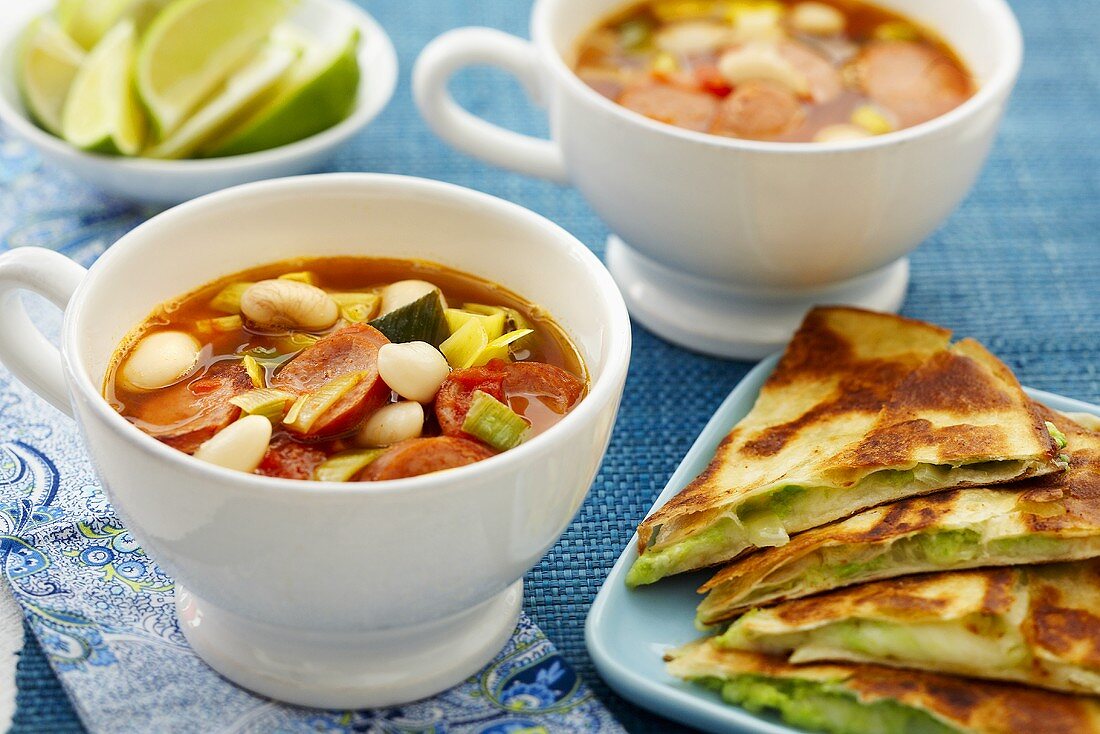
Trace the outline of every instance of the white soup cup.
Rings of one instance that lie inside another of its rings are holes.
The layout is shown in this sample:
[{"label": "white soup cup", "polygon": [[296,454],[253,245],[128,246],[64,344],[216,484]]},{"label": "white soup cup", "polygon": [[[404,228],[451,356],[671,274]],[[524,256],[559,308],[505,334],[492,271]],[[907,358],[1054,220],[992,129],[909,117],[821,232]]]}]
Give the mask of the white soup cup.
[{"label": "white soup cup", "polygon": [[[590,251],[558,226],[514,204],[452,185],[405,177],[364,174],[332,174],[257,183],[219,192],[167,211],[125,235],[87,271],[58,253],[37,248],[16,249],[0,256],[0,359],[20,380],[77,421],[108,496],[126,524],[160,566],[177,580],[177,607],[183,631],[197,653],[226,677],[262,694],[301,705],[346,708],[392,705],[424,697],[456,684],[488,662],[511,635],[522,602],[522,577],[558,539],[582,503],[606,450],[626,377],[631,337],[626,307],[608,272]],[[159,304],[245,268],[296,257],[339,255],[413,258],[437,262],[500,283],[545,308],[574,340],[591,374],[590,392],[558,425],[519,447],[474,465],[410,479],[349,485],[276,479],[232,471],[202,462],[154,440],[116,413],[101,395],[105,375],[119,342]],[[22,306],[19,290],[40,294],[65,310],[60,353],[34,328]]]},{"label": "white soup cup", "polygon": [[[572,69],[580,36],[626,2],[622,0],[537,0],[533,9],[530,42],[487,28],[463,28],[441,35],[424,50],[414,72],[414,95],[426,121],[455,148],[504,168],[576,187],[614,232],[607,251],[608,264],[636,318],[658,334],[687,347],[728,357],[759,358],[784,344],[812,303],[835,302],[896,311],[909,283],[907,254],[943,223],[973,185],[987,157],[1023,58],[1019,26],[1005,0],[875,0],[879,4],[936,30],[958,52],[976,78],[980,91],[960,107],[923,125],[862,141],[830,143],[775,143],[734,139],[690,131],[649,119],[612,102],[583,83]],[[495,126],[459,107],[446,88],[459,70],[476,64],[499,67],[518,77],[534,101],[547,106],[552,140],[540,140]]]}]

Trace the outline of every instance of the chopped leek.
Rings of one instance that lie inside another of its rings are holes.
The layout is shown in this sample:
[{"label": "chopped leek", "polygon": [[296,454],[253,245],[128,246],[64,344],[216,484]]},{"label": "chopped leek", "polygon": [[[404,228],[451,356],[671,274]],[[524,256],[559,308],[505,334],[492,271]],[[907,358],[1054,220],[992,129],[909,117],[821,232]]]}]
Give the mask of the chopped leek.
[{"label": "chopped leek", "polygon": [[340,311],[342,318],[350,323],[363,323],[368,321],[373,313],[373,309],[365,304],[355,304],[347,306],[341,306]]},{"label": "chopped leek", "polygon": [[284,354],[298,352],[316,344],[321,338],[315,335],[303,332],[292,332],[278,338],[276,347],[279,353]]},{"label": "chopped leek", "polygon": [[366,372],[354,372],[330,380],[315,391],[299,398],[294,404],[284,420],[284,426],[298,433],[307,434],[321,417],[341,399],[358,385],[366,376]]},{"label": "chopped leek", "polygon": [[432,291],[415,301],[386,314],[369,322],[371,326],[379,330],[393,343],[403,343],[421,341],[437,346],[447,337],[446,321],[439,291]]},{"label": "chopped leek", "polygon": [[470,319],[438,347],[446,358],[451,367],[455,369],[463,369],[472,366],[477,355],[488,346],[489,340],[482,323],[476,319]]},{"label": "chopped leek", "polygon": [[463,310],[478,314],[486,315],[490,316],[499,313],[503,313],[510,324],[511,328],[508,330],[525,329],[530,328],[529,322],[520,312],[515,309],[505,306],[492,306],[474,303],[467,303],[463,305]]},{"label": "chopped leek", "polygon": [[862,105],[855,110],[851,116],[851,122],[874,135],[880,135],[892,132],[894,128],[893,124],[888,120],[884,114],[875,107],[870,105]]},{"label": "chopped leek", "polygon": [[687,20],[693,20],[705,18],[713,18],[716,11],[720,6],[711,0],[662,0],[651,5],[652,11],[662,23],[668,23]]},{"label": "chopped leek", "polygon": [[532,333],[531,329],[522,329],[510,332],[488,343],[474,358],[469,366],[482,366],[496,359],[508,361],[510,357],[510,347]]},{"label": "chopped leek", "polygon": [[279,279],[296,281],[316,286],[318,281],[316,274],[309,271],[302,271],[287,273],[279,276]]},{"label": "chopped leek", "polygon": [[650,45],[654,29],[652,23],[646,18],[634,18],[621,23],[617,28],[621,45],[624,49],[633,51],[642,49]]},{"label": "chopped leek", "polygon": [[334,454],[315,468],[313,478],[318,481],[337,482],[349,482],[386,451],[386,449],[370,449],[366,450],[352,450]]},{"label": "chopped leek", "polygon": [[489,340],[496,339],[504,333],[506,315],[502,310],[492,314],[477,313],[466,310],[449,308],[445,310],[445,316],[450,334],[454,334],[468,321],[472,319],[480,321]]},{"label": "chopped leek", "polygon": [[202,334],[225,333],[240,330],[243,326],[243,321],[240,315],[232,315],[223,317],[202,320],[195,322],[195,327]]},{"label": "chopped leek", "polygon": [[240,314],[240,301],[243,294],[253,283],[249,282],[237,282],[229,285],[222,289],[209,303],[210,307],[216,310],[231,314]]},{"label": "chopped leek", "polygon": [[373,293],[351,292],[347,293],[333,293],[329,294],[339,307],[344,318],[352,323],[361,323],[369,321],[378,311],[381,301],[381,297]]},{"label": "chopped leek", "polygon": [[522,442],[530,426],[524,418],[517,414],[509,407],[483,391],[478,390],[474,393],[469,410],[462,426],[462,430],[498,450],[503,451],[513,448]]},{"label": "chopped leek", "polygon": [[920,32],[912,25],[903,21],[893,21],[880,24],[873,32],[873,39],[883,41],[916,41],[920,39]]},{"label": "chopped leek", "polygon": [[249,391],[230,398],[229,402],[238,407],[248,415],[261,415],[274,423],[282,421],[285,413],[290,405],[296,402],[297,396],[292,393],[275,389],[262,388]]},{"label": "chopped leek", "polygon": [[653,59],[651,67],[653,73],[662,76],[671,76],[680,70],[680,66],[678,61],[672,54],[665,52],[659,52]]},{"label": "chopped leek", "polygon": [[246,354],[243,358],[242,363],[252,381],[255,388],[264,388],[266,384],[266,373],[264,367],[259,363],[255,357],[250,354]]}]

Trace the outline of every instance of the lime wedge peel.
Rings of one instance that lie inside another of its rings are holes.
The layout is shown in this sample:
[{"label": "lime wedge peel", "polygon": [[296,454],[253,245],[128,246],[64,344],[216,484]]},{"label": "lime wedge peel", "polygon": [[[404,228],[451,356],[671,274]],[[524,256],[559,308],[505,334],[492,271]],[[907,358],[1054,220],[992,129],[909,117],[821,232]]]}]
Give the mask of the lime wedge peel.
[{"label": "lime wedge peel", "polygon": [[93,152],[117,155],[136,155],[142,148],[146,130],[146,123],[130,82],[130,70],[134,60],[136,41],[136,31],[133,21],[125,20],[115,26],[94,48],[76,74],[63,109],[61,126],[63,138],[78,148]]},{"label": "lime wedge peel", "polygon": [[282,44],[271,43],[264,47],[255,58],[228,80],[219,92],[174,133],[162,142],[145,151],[142,155],[153,158],[177,159],[189,156],[200,146],[237,122],[255,105],[270,95],[280,80],[287,75],[292,65],[299,57],[301,49]]},{"label": "lime wedge peel", "polygon": [[[358,58],[360,31],[356,28],[349,31],[345,41],[332,44],[323,44],[312,39],[305,39],[306,49],[302,59],[276,92],[273,99],[255,112],[235,129],[199,152],[207,157],[222,157],[247,154],[277,148],[312,136],[335,126],[347,118],[357,104],[361,74]],[[295,31],[287,30],[291,37],[300,37]]]},{"label": "lime wedge peel", "polygon": [[19,79],[20,92],[29,113],[36,123],[53,134],[60,135],[63,108],[73,81],[86,56],[84,50],[69,37],[56,22],[46,16],[30,24],[26,32],[20,54]]},{"label": "lime wedge peel", "polygon": [[166,7],[153,21],[143,37],[136,62],[136,84],[141,100],[149,114],[155,138],[160,141],[175,132],[185,119],[252,55],[259,49],[274,27],[285,18],[293,5],[292,0],[177,0]]}]

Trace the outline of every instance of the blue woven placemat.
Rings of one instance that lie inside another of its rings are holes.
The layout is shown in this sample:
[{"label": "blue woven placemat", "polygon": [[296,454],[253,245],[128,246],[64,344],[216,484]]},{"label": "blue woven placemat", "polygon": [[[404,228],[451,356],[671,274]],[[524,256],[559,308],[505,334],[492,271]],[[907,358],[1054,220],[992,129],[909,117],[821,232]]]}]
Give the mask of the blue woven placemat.
[{"label": "blue woven placemat", "polygon": [[[913,283],[904,311],[982,340],[1032,386],[1091,401],[1100,399],[1100,140],[1100,58],[1100,8],[1094,0],[1014,0],[1028,44],[1024,72],[998,145],[976,191],[943,229],[913,255]],[[714,408],[749,368],[685,353],[636,328],[632,368],[614,441],[589,499],[561,541],[526,578],[526,610],[631,731],[677,731],[675,727],[621,701],[602,686],[583,648],[583,618],[609,567]],[[412,105],[408,79],[416,54],[433,36],[458,25],[486,25],[525,35],[530,4],[525,0],[438,1],[426,0],[373,0],[364,3],[392,35],[402,62],[401,86],[389,109],[339,157],[333,169],[392,172],[436,178],[475,188],[518,202],[555,220],[602,254],[606,229],[575,192],[488,168],[447,148],[428,131]],[[0,137],[0,246],[64,243],[73,254],[115,238],[150,214],[122,203],[89,211],[90,201],[51,198],[50,181],[64,175],[44,168],[33,189],[12,190],[19,168],[36,165],[22,156],[4,157],[4,139]],[[31,641],[20,662],[18,705],[14,733],[81,731],[80,726],[39,650]],[[493,72],[471,72],[456,82],[455,93],[465,105],[492,120],[528,132],[546,131],[541,113],[530,108],[516,84]]]}]

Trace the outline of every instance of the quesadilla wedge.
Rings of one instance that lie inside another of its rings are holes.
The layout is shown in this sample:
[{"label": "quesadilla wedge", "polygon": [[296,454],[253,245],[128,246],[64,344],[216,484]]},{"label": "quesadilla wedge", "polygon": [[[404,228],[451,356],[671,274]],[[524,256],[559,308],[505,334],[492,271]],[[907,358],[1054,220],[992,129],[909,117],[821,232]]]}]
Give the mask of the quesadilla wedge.
[{"label": "quesadilla wedge", "polygon": [[1073,693],[1100,694],[1100,565],[1099,560],[1069,563],[949,572],[875,582],[751,611],[734,622],[714,643],[724,648],[787,656],[792,663],[827,661],[863,662],[979,678],[1012,681]]},{"label": "quesadilla wedge", "polygon": [[1020,686],[867,665],[843,664],[793,665],[775,657],[718,648],[710,641],[699,641],[671,653],[667,667],[671,675],[716,689],[725,701],[753,712],[776,710],[790,725],[833,734],[1027,734],[1100,734],[1100,702],[1093,699]]},{"label": "quesadilla wedge", "polygon": [[948,348],[949,333],[937,327],[893,316],[841,308],[811,310],[750,412],[724,440],[708,469],[639,526],[638,557],[626,577],[630,586],[652,583],[666,576],[725,562],[752,548],[784,545],[790,534],[826,524],[883,503],[954,487],[1001,483],[1059,471],[1056,446],[1010,371],[976,342],[968,339]]},{"label": "quesadilla wedge", "polygon": [[1066,417],[1037,404],[1036,411],[1050,424],[1057,443],[1068,442],[1069,470],[995,488],[976,488],[948,491],[879,506],[839,522],[800,533],[785,546],[760,550],[730,563],[699,590],[708,594],[697,610],[699,623],[710,626],[733,618],[751,608],[875,580],[937,571],[1078,560],[1100,556],[1100,433],[1090,431]]}]

